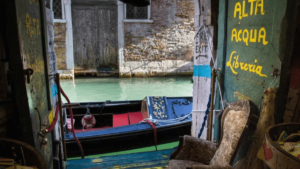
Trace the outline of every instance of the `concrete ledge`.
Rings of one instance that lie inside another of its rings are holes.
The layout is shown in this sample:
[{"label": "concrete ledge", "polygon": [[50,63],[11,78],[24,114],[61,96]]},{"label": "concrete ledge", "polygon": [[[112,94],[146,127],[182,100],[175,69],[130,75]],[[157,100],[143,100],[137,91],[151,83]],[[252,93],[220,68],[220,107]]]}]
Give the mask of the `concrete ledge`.
[{"label": "concrete ledge", "polygon": [[66,23],[66,20],[64,19],[54,19],[54,23]]},{"label": "concrete ledge", "polygon": [[140,20],[136,19],[131,19],[133,20],[129,19],[124,19],[123,22],[126,23],[152,23],[155,21],[146,19],[145,20],[141,19]]}]

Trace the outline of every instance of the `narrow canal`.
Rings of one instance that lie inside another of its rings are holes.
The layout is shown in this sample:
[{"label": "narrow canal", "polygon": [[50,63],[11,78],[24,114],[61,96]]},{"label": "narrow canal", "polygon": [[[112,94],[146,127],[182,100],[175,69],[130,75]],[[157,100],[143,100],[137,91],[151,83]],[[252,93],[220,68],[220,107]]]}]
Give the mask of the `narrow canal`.
[{"label": "narrow canal", "polygon": [[[148,96],[192,96],[193,86],[190,77],[155,77],[151,78],[76,78],[74,87],[71,80],[62,80],[61,85],[63,89],[66,93],[72,102],[83,102],[104,101],[109,100],[113,101],[122,100],[140,100]],[[126,151],[110,153],[108,154],[102,154],[90,156],[87,157],[97,157],[138,152],[155,151],[155,147],[153,145],[152,147],[148,147]],[[178,142],[168,143],[169,144],[158,145],[158,150],[169,149],[178,146]],[[76,159],[75,157],[70,159]]]},{"label": "narrow canal", "polygon": [[76,78],[74,87],[71,80],[62,80],[61,85],[63,89],[66,93],[72,102],[81,102],[104,101],[109,100],[113,101],[124,100],[141,100],[147,96],[192,96],[193,87],[190,77],[155,77],[151,78]]}]

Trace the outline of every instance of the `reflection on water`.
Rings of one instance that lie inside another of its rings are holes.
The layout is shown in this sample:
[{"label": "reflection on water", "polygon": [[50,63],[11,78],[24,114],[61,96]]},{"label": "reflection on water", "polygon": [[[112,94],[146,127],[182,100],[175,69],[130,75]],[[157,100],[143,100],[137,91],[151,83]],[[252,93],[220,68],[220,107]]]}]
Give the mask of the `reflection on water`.
[{"label": "reflection on water", "polygon": [[140,100],[147,96],[192,96],[192,90],[193,86],[191,82],[189,77],[165,77],[143,78],[108,78],[75,78],[75,88],[72,84],[72,80],[61,80],[61,85],[63,89],[66,93],[72,102],[79,102],[100,101],[113,100],[111,101],[122,100]]}]

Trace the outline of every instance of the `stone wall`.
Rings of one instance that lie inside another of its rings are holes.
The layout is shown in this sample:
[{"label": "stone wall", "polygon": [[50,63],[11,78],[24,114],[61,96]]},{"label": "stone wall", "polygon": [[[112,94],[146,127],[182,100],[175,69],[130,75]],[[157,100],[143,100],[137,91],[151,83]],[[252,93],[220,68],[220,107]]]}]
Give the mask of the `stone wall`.
[{"label": "stone wall", "polygon": [[57,64],[58,70],[63,70],[67,69],[66,58],[66,23],[54,23],[54,47],[57,59]]},{"label": "stone wall", "polygon": [[192,75],[193,69],[193,45],[195,33],[194,32],[194,5],[193,0],[151,0],[151,19],[154,23],[124,23],[124,32],[125,36],[124,39],[125,43],[124,50],[124,64],[120,66],[120,77],[133,76],[148,76],[171,75]]}]

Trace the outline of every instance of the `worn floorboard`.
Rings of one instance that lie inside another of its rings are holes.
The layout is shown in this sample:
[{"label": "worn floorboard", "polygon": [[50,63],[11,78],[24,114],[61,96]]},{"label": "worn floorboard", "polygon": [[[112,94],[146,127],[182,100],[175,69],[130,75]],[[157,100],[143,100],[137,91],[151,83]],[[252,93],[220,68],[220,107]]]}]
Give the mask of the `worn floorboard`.
[{"label": "worn floorboard", "polygon": [[84,159],[68,160],[67,163],[67,169],[86,169],[99,168],[103,169],[116,168],[129,168],[134,169],[141,168],[145,169],[147,168],[156,169],[160,169],[167,168],[168,163],[170,155],[175,149],[166,149],[168,150],[163,150],[148,152],[136,153],[120,155],[109,156],[96,158],[88,158]]}]

